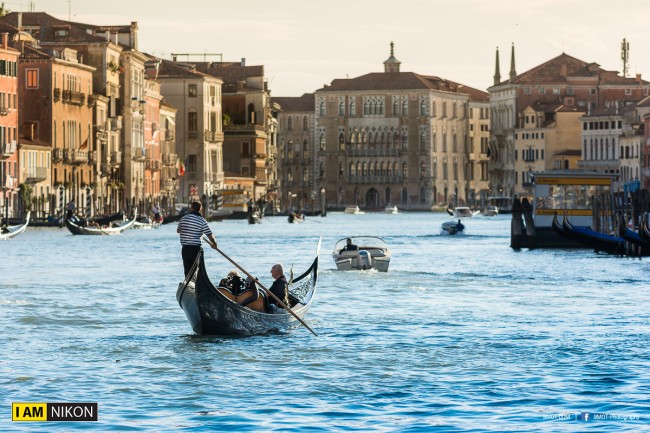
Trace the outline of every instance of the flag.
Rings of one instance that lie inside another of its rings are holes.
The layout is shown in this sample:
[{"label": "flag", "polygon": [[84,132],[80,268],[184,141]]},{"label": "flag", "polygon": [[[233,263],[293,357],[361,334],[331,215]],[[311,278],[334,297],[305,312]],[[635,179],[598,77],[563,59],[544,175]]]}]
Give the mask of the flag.
[{"label": "flag", "polygon": [[183,161],[179,158],[178,157],[177,164],[178,174],[179,176],[183,176],[185,172],[185,165]]},{"label": "flag", "polygon": [[88,139],[86,139],[82,145],[81,144],[80,150],[86,149],[88,146]]}]

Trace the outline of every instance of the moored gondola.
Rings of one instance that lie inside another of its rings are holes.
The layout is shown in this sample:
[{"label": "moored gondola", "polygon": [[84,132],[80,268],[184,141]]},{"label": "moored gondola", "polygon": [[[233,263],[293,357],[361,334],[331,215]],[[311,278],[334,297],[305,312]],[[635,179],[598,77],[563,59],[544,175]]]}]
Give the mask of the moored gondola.
[{"label": "moored gondola", "polygon": [[65,221],[66,226],[73,235],[117,235],[132,227],[136,220],[137,212],[131,220],[126,221],[114,226],[102,227],[98,225],[81,226],[71,218],[66,218]]},{"label": "moored gondola", "polygon": [[621,255],[625,253],[625,239],[618,236],[614,236],[598,232],[586,227],[580,227],[572,225],[565,215],[561,226],[557,219],[557,214],[555,214],[552,225],[554,231],[587,247],[593,249],[597,252],[603,252],[611,254]]},{"label": "moored gondola", "polygon": [[0,227],[0,240],[10,239],[24,232],[29,224],[31,211],[30,213],[28,210],[25,222],[26,223],[13,226],[6,226]]},{"label": "moored gondola", "polygon": [[213,284],[208,275],[205,264],[204,251],[200,252],[195,263],[195,269],[190,273],[190,277],[179,284],[176,296],[178,303],[183,310],[194,332],[203,335],[253,335],[266,333],[270,331],[287,329],[298,324],[297,318],[303,319],[312,304],[317,282],[319,241],[316,256],[309,269],[289,283],[289,306],[295,316],[286,311],[269,314],[263,292],[247,306],[241,305],[241,296],[236,295],[224,284]]}]

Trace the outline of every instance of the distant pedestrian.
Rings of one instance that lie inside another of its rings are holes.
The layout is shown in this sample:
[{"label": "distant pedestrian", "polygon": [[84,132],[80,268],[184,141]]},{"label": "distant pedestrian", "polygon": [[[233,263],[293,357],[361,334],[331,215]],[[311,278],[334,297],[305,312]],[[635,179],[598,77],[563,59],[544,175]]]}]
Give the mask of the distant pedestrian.
[{"label": "distant pedestrian", "polygon": [[182,256],[185,274],[186,278],[187,277],[201,249],[201,241],[203,234],[208,237],[210,245],[213,249],[217,249],[217,243],[210,229],[206,220],[200,214],[202,204],[198,201],[193,201],[190,206],[190,212],[181,218],[178,224],[177,231],[180,235],[180,242],[182,246]]}]

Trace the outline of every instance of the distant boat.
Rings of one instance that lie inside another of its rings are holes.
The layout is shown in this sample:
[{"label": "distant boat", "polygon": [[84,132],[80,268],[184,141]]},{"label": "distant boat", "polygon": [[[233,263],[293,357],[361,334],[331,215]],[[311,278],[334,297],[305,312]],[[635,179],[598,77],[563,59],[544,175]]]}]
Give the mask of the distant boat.
[{"label": "distant boat", "polygon": [[366,212],[361,211],[357,205],[349,205],[351,206],[346,206],[344,213],[349,214],[363,214]]},{"label": "distant boat", "polygon": [[0,240],[10,239],[24,232],[29,224],[30,216],[31,212],[29,210],[27,213],[26,219],[24,224],[22,224],[11,226],[7,226],[0,229]]},{"label": "distant boat", "polygon": [[384,210],[385,213],[390,214],[398,214],[398,208],[394,205],[387,205]]},{"label": "distant boat", "polygon": [[479,214],[481,211],[471,211],[470,207],[461,206],[451,207],[451,206],[447,208],[448,214],[457,218],[468,218]]},{"label": "distant boat", "polygon": [[441,235],[442,234],[454,235],[459,234],[464,234],[465,227],[460,220],[457,221],[448,221],[443,223],[441,227],[442,231]]},{"label": "distant boat", "polygon": [[491,216],[497,216],[499,212],[499,210],[497,206],[492,205],[488,205],[483,209],[481,211],[481,215],[488,217]]},{"label": "distant boat", "polygon": [[[381,272],[387,272],[389,266],[391,255],[390,251],[384,240],[378,237],[366,236],[353,237],[340,239],[335,246],[332,255],[338,270],[360,270],[375,269]],[[347,249],[347,239],[350,239],[354,248]]]},{"label": "distant boat", "polygon": [[74,218],[66,218],[65,223],[69,231],[74,235],[117,235],[128,229],[132,228],[136,221],[137,215],[134,215],[133,219],[125,221],[119,224],[113,226],[103,227],[96,225],[83,226],[79,225],[79,221],[75,221]]}]

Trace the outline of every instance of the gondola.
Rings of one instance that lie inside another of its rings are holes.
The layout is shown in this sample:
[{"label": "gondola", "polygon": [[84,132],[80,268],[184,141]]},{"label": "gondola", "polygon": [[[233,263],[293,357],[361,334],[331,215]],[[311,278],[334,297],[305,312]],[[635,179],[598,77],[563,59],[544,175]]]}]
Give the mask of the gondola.
[{"label": "gondola", "polygon": [[30,213],[28,210],[27,214],[26,219],[24,224],[22,224],[11,226],[2,227],[0,230],[0,240],[10,239],[24,232],[29,224],[31,211]]},{"label": "gondola", "polygon": [[[640,234],[635,232],[624,226],[620,226],[619,233],[622,238],[628,242],[640,248],[639,252],[645,256],[650,255],[650,241],[647,240],[641,237]],[[639,230],[641,231],[641,226]]]},{"label": "gondola", "polygon": [[[267,333],[274,330],[283,330],[300,324],[295,317],[286,311],[273,314],[267,312],[263,290],[259,289],[260,294],[254,303],[254,307],[240,305],[239,300],[225,284],[214,284],[210,279],[207,272],[204,257],[204,250],[197,255],[196,270],[190,273],[190,278],[180,283],[177,290],[176,297],[179,304],[183,310],[194,332],[201,335],[255,335]],[[306,272],[290,281],[289,292],[290,307],[293,313],[302,320],[307,313],[313,301],[317,282],[319,240],[316,256],[312,264]]]},{"label": "gondola", "polygon": [[557,219],[557,214],[555,214],[552,224],[553,230],[562,235],[598,252],[605,252],[609,254],[621,255],[625,253],[625,239],[618,236],[607,235],[593,230],[587,227],[581,227],[573,226],[565,216],[561,225]]},{"label": "gondola", "polygon": [[94,226],[81,226],[71,218],[66,218],[65,223],[69,231],[74,235],[116,235],[120,234],[124,231],[131,228],[134,224],[136,222],[137,212],[135,212],[134,217],[130,220],[125,221],[117,225],[108,227]]}]

